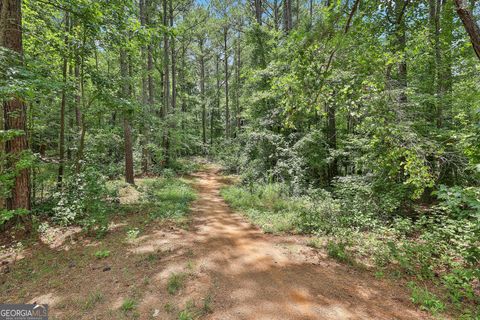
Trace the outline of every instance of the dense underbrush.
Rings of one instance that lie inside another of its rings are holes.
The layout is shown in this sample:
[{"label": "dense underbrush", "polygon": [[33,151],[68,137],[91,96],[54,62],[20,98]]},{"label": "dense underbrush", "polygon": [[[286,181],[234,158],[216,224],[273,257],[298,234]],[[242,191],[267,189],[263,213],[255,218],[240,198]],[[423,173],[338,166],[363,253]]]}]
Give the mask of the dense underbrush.
[{"label": "dense underbrush", "polygon": [[[30,216],[32,222],[31,227],[31,236],[41,235],[51,227],[81,227],[84,233],[90,236],[102,237],[108,232],[111,222],[131,213],[140,213],[147,216],[147,220],[161,219],[184,220],[189,211],[189,203],[195,199],[195,193],[188,181],[180,177],[175,169],[165,169],[161,176],[135,179],[137,185],[133,186],[119,180],[108,181],[105,177],[92,168],[86,168],[80,174],[70,175],[64,179],[62,189],[53,192],[41,202],[36,205],[34,210]],[[25,226],[19,222],[8,230],[14,233]],[[190,167],[178,166],[178,173],[191,172]]]},{"label": "dense underbrush", "polygon": [[356,177],[346,177],[336,181],[331,193],[322,189],[312,190],[300,196],[292,196],[288,187],[280,183],[260,184],[253,186],[228,186],[222,190],[222,195],[231,206],[245,213],[248,218],[267,232],[289,232],[313,235],[308,245],[325,248],[330,256],[346,263],[361,263],[371,267],[379,277],[388,276],[407,279],[412,293],[412,301],[422,308],[436,314],[446,311],[453,311],[462,315],[462,319],[477,319],[479,315],[480,239],[479,188],[466,189],[441,187],[437,193],[440,202],[429,207],[413,206],[408,213],[395,212],[395,197],[377,196],[369,184],[360,182]]}]

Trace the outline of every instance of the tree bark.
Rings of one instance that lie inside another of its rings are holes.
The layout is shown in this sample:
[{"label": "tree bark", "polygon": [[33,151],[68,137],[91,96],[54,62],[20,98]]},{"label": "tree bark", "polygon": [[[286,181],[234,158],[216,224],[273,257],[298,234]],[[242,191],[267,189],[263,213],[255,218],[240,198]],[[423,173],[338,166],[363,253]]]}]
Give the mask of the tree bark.
[{"label": "tree bark", "polygon": [[281,25],[280,18],[280,5],[278,2],[278,0],[274,0],[273,3],[273,7],[272,9],[273,13],[274,27],[277,32],[280,28],[280,23]]},{"label": "tree bark", "polygon": [[[164,103],[163,107],[162,118],[166,120],[163,134],[163,142],[162,142],[164,154],[164,166],[167,166],[169,163],[169,140],[168,123],[167,116],[169,112],[170,98],[169,60],[169,37],[168,33],[164,34],[163,60],[163,64],[164,80],[163,87]],[[163,25],[166,30],[169,28],[168,0],[163,0]]]},{"label": "tree bark", "polygon": [[240,75],[241,65],[241,40],[240,35],[237,39],[236,54],[235,70],[236,84],[235,94],[236,112],[236,123],[237,131],[240,131],[241,127],[241,112],[242,112],[240,104],[240,97],[241,79]]},{"label": "tree bark", "polygon": [[205,73],[204,42],[204,38],[200,38],[199,40],[200,54],[200,90],[201,94],[202,112],[202,140],[204,145],[206,145],[207,141],[206,132],[206,112],[205,89]]},{"label": "tree bark", "polygon": [[75,168],[75,171],[77,175],[81,172],[84,150],[85,143],[86,127],[86,122],[85,124],[84,116],[82,115],[79,144],[77,152]]},{"label": "tree bark", "polygon": [[263,13],[262,0],[254,0],[255,18],[258,25],[262,25],[262,17]]},{"label": "tree bark", "polygon": [[228,45],[227,41],[228,37],[228,26],[225,26],[224,29],[224,61],[225,83],[225,118],[226,116],[225,123],[225,134],[226,138],[230,138],[230,120],[229,99],[229,85],[228,80],[229,76],[228,71]]},{"label": "tree bark", "polygon": [[438,84],[437,90],[440,101],[439,108],[437,111],[437,127],[443,127],[446,116],[451,107],[452,99],[452,59],[451,48],[453,40],[453,35],[454,13],[453,4],[449,1],[442,1],[442,5],[441,14],[439,18],[439,39],[440,37],[439,46],[439,50],[441,53],[441,62],[437,70],[438,76],[441,80]]},{"label": "tree bark", "polygon": [[214,138],[215,133],[214,126],[215,113],[215,109],[220,111],[220,58],[218,54],[217,54],[215,58],[215,64],[216,86],[216,99],[215,106],[212,108],[210,122],[210,144],[212,147]]},{"label": "tree bark", "polygon": [[[17,171],[10,197],[7,200],[7,209],[25,209],[29,210],[31,208],[30,195],[30,180],[28,168],[16,168],[23,154],[28,148],[28,144],[26,128],[26,105],[20,97],[14,96],[5,98],[3,103],[4,113],[4,125],[6,131],[11,130],[19,131],[21,134],[6,142],[5,147],[5,151],[9,158],[8,166],[13,172]],[[21,66],[23,63],[23,56],[22,33],[21,27],[22,23],[21,4],[21,0],[2,0],[0,3],[0,46],[12,51],[12,63]]]},{"label": "tree bark", "polygon": [[[403,104],[407,102],[407,97],[406,93],[407,85],[407,62],[405,54],[406,54],[406,25],[404,17],[404,9],[397,9],[397,19],[395,28],[396,38],[396,51],[401,54],[401,60],[398,64],[398,76],[399,98],[398,96],[399,103]],[[407,6],[408,0],[397,0],[397,8],[402,8],[402,6]]]},{"label": "tree bark", "polygon": [[[175,112],[176,108],[177,95],[176,72],[176,64],[175,41],[175,37],[172,33],[170,41],[171,57],[171,87],[172,85],[171,91],[172,89],[171,96],[171,108],[172,112]],[[170,27],[172,27],[173,29],[174,19],[174,14],[172,0],[169,1],[170,23]]]},{"label": "tree bark", "polygon": [[454,0],[455,5],[457,13],[461,20],[469,36],[474,50],[479,60],[480,58],[480,28],[476,22],[474,17],[472,13],[468,9],[466,3],[462,0]]},{"label": "tree bark", "polygon": [[[142,95],[141,99],[143,108],[147,109],[148,103],[148,77],[149,73],[148,68],[148,61],[147,46],[142,45],[141,50],[141,57],[142,65],[144,73],[142,73]],[[144,174],[148,173],[149,157],[149,153],[147,148],[148,140],[148,125],[146,120],[143,124],[142,128],[143,136],[141,140],[142,156],[141,162],[142,164],[142,173]],[[145,0],[139,0],[139,18],[141,27],[145,29],[147,17],[146,16],[146,5]],[[148,114],[151,110],[144,110],[144,115]]]},{"label": "tree bark", "polygon": [[[124,111],[123,120],[124,137],[125,167],[125,181],[130,184],[134,185],[133,151],[131,127],[129,121],[130,115],[128,111]],[[128,79],[129,74],[128,57],[125,49],[121,48],[120,51],[120,64],[122,83],[122,97],[125,99],[129,99],[131,94],[130,89],[130,85]]]},{"label": "tree bark", "polygon": [[283,12],[284,26],[284,30],[287,34],[292,28],[292,17],[291,0],[283,0]]},{"label": "tree bark", "polygon": [[66,99],[67,81],[68,59],[69,46],[68,43],[68,35],[70,27],[70,16],[69,12],[65,12],[65,33],[64,40],[65,50],[63,60],[62,72],[63,82],[63,86],[61,96],[60,119],[59,147],[59,162],[57,182],[57,186],[60,190],[62,187],[64,171],[65,151],[65,117]]},{"label": "tree bark", "polygon": [[76,82],[76,87],[77,85],[75,96],[75,115],[76,125],[79,130],[82,126],[81,104],[82,78],[81,80],[80,70],[81,66],[83,68],[81,60],[77,55],[74,71],[74,75]]},{"label": "tree bark", "polygon": [[[330,104],[325,104],[327,116],[327,126],[326,135],[328,145],[331,150],[337,150],[337,139],[336,134],[337,136],[336,119],[336,107],[332,101]],[[329,164],[328,175],[328,181],[330,184],[334,177],[337,176],[338,172],[336,156],[334,155],[332,163]],[[335,95],[335,92],[332,94]]]}]

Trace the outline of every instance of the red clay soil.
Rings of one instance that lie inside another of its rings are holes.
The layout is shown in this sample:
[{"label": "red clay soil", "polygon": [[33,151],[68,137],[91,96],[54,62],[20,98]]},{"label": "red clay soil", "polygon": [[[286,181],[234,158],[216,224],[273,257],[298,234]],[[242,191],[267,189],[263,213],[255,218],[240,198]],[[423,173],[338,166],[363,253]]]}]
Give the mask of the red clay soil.
[{"label": "red clay soil", "polygon": [[221,179],[214,171],[197,173],[197,189],[200,197],[193,206],[194,221],[193,246],[199,264],[208,272],[216,285],[213,313],[206,318],[219,320],[236,319],[369,319],[428,319],[427,315],[419,311],[410,303],[408,294],[405,289],[388,282],[378,280],[367,273],[348,266],[341,265],[321,255],[313,249],[306,247],[301,239],[287,236],[276,236],[265,234],[232,211],[219,195],[219,189],[222,184]]},{"label": "red clay soil", "polygon": [[[103,319],[107,320],[128,319],[179,319],[179,313],[186,309],[196,318],[221,320],[236,319],[268,320],[307,319],[380,319],[384,320],[403,319],[429,319],[427,315],[418,310],[411,304],[407,290],[402,285],[374,278],[369,272],[335,262],[320,251],[306,246],[306,238],[297,236],[278,236],[266,234],[232,211],[219,194],[224,179],[213,169],[194,174],[193,183],[198,192],[198,199],[193,203],[190,227],[184,228],[153,221],[148,223],[140,213],[133,216],[145,224],[142,234],[132,242],[125,242],[125,233],[133,224],[125,223],[112,231],[103,239],[95,242],[78,240],[64,248],[37,247],[35,255],[26,258],[17,265],[11,266],[11,272],[0,275],[0,302],[27,302],[48,303],[52,319]],[[182,282],[176,292],[167,292],[168,284],[174,274],[181,275]],[[104,259],[95,259],[94,251],[107,248],[112,253]],[[127,298],[136,302],[133,310],[121,308]]]}]

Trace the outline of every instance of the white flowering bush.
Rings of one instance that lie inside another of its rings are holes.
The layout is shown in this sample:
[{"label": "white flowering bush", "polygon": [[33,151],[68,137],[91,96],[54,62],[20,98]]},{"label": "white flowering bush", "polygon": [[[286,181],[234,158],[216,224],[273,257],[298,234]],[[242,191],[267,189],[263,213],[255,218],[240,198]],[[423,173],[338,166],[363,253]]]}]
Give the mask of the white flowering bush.
[{"label": "white flowering bush", "polygon": [[105,178],[98,173],[94,168],[87,167],[83,172],[65,177],[62,190],[56,193],[54,196],[56,204],[53,209],[54,214],[53,219],[61,225],[69,225],[74,223],[78,223],[82,225],[89,231],[106,232],[108,222],[106,216],[106,205],[105,200],[107,193],[105,182]]}]

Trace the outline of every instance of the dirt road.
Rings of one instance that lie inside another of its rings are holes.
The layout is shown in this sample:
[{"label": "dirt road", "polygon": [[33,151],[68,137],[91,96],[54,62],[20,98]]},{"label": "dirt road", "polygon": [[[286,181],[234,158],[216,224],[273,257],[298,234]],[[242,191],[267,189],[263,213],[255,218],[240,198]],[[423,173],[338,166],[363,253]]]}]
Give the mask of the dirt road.
[{"label": "dirt road", "polygon": [[[0,302],[25,302],[48,303],[52,319],[116,320],[121,319],[191,319],[240,320],[339,319],[380,319],[384,320],[403,319],[428,319],[427,315],[417,310],[411,303],[406,289],[386,280],[378,280],[369,273],[350,266],[340,264],[327,257],[321,251],[305,246],[307,238],[298,236],[277,236],[263,233],[229,208],[219,194],[224,179],[213,169],[195,174],[191,182],[199,193],[191,208],[190,224],[147,219],[146,213],[139,211],[119,221],[104,238],[97,240],[90,238],[72,238],[60,247],[36,246],[28,257],[15,264],[9,264],[10,272],[0,274]],[[142,232],[133,240],[125,240],[126,233],[134,227]],[[100,250],[109,252],[102,258],[95,257]]]},{"label": "dirt road", "polygon": [[342,266],[305,246],[301,238],[277,236],[264,234],[230,209],[220,196],[221,178],[213,171],[196,174],[198,179],[196,185],[199,196],[192,209],[194,215],[193,246],[196,262],[215,286],[213,290],[214,302],[213,312],[208,319],[332,319],[426,319],[426,315],[417,311],[411,304],[405,290],[375,279],[376,278],[347,266]]}]

